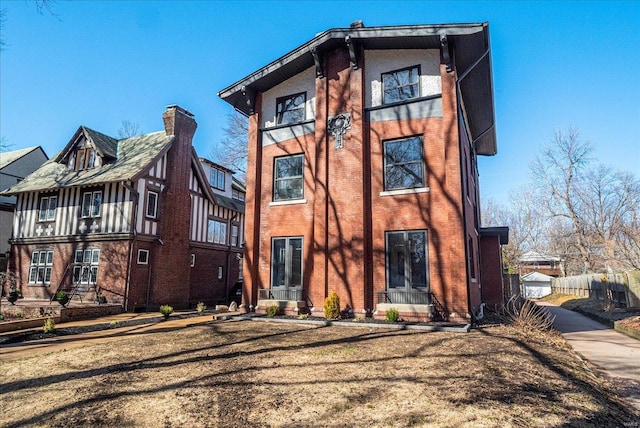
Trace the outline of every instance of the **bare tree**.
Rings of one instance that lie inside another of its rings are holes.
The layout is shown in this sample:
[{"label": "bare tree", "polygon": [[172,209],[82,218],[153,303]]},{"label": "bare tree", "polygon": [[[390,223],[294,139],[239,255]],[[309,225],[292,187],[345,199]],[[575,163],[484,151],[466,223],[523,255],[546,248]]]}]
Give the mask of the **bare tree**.
[{"label": "bare tree", "polygon": [[118,138],[123,139],[128,138],[140,135],[142,134],[138,123],[133,122],[126,120],[122,120],[122,126],[118,130]]},{"label": "bare tree", "polygon": [[223,128],[224,138],[216,144],[211,154],[212,160],[219,164],[234,170],[238,179],[245,182],[246,175],[248,151],[248,118],[237,112],[227,115],[227,126]]},{"label": "bare tree", "polygon": [[543,147],[542,153],[535,158],[531,171],[538,189],[543,189],[549,195],[541,201],[545,206],[552,217],[570,221],[572,236],[575,242],[575,248],[579,252],[584,272],[590,272],[592,268],[592,257],[587,238],[587,226],[582,215],[583,209],[582,202],[578,197],[578,188],[581,183],[593,149],[589,143],[580,139],[579,132],[571,127],[566,132],[556,131],[551,141]]}]

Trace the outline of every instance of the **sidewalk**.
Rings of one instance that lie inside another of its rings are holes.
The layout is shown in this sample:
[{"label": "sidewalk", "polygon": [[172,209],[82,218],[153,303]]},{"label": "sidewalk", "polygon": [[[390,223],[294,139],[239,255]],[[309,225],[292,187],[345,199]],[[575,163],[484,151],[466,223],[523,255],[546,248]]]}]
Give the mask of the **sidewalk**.
[{"label": "sidewalk", "polygon": [[537,304],[546,308],[555,318],[553,327],[560,332],[577,353],[596,366],[620,389],[621,395],[628,399],[640,411],[640,341],[627,336],[578,313],[547,302],[538,301]]}]

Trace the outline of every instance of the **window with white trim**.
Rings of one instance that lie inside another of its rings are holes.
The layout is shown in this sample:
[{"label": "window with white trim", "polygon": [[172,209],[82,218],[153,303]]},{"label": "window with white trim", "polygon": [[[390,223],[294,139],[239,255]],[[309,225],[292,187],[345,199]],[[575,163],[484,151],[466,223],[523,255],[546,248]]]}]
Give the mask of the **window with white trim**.
[{"label": "window with white trim", "polygon": [[51,282],[51,278],[53,261],[53,250],[37,250],[32,253],[32,255],[29,273],[29,284],[48,284]]},{"label": "window with white trim", "polygon": [[210,182],[211,186],[220,190],[225,190],[225,171],[212,167],[210,171]]},{"label": "window with white trim", "polygon": [[57,204],[57,196],[45,196],[41,198],[39,212],[38,221],[50,221],[55,219],[55,211]]},{"label": "window with white trim", "polygon": [[147,193],[146,217],[151,218],[157,218],[158,210],[158,192],[152,191],[150,189]]},{"label": "window with white trim", "polygon": [[74,283],[87,284],[91,284],[95,285],[97,281],[99,263],[100,253],[100,249],[78,249],[75,251],[74,262],[73,279]]},{"label": "window with white trim", "polygon": [[231,245],[234,246],[238,246],[239,230],[239,226],[237,225],[232,225],[231,228]]},{"label": "window with white trim", "polygon": [[101,210],[102,195],[102,191],[95,191],[91,192],[87,192],[83,193],[81,215],[83,217],[96,217],[100,216]]},{"label": "window with white trim", "polygon": [[276,99],[276,124],[281,125],[301,122],[305,120],[305,114],[306,92],[305,92],[282,97]]},{"label": "window with white trim", "polygon": [[210,219],[208,222],[207,241],[218,244],[227,244],[227,223],[225,222]]},{"label": "window with white trim", "polygon": [[304,198],[304,156],[301,154],[281,157],[275,159],[274,172],[274,192],[273,197],[274,201],[278,201],[300,199]]},{"label": "window with white trim", "polygon": [[149,250],[143,249],[139,249],[138,251],[137,264],[147,265],[149,261]]},{"label": "window with white trim", "polygon": [[387,141],[383,142],[384,158],[384,190],[390,190],[407,189],[425,187],[426,184],[423,151],[423,139],[419,136]]},{"label": "window with white trim", "polygon": [[420,69],[418,65],[411,67],[382,74],[383,91],[383,104],[387,104],[404,101],[410,99],[417,98],[420,96],[419,79]]}]

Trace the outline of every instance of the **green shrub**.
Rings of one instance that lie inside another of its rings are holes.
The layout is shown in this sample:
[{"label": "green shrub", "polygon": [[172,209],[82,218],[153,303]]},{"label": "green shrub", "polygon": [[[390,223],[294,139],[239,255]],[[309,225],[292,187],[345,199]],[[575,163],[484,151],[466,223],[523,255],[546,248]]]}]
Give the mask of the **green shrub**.
[{"label": "green shrub", "polygon": [[173,307],[165,304],[166,305],[161,305],[159,309],[160,312],[163,316],[168,317],[173,311]]},{"label": "green shrub", "polygon": [[68,293],[66,291],[62,290],[61,290],[56,293],[56,299],[58,300],[62,300],[68,297]]},{"label": "green shrub", "polygon": [[335,291],[332,291],[329,296],[325,299],[323,308],[324,310],[324,314],[325,318],[330,319],[335,319],[339,318],[340,314],[340,301],[339,297]]},{"label": "green shrub", "polygon": [[304,313],[303,314],[299,314],[297,318],[299,319],[297,320],[304,320],[308,319],[308,314]]},{"label": "green shrub", "polygon": [[206,310],[207,306],[202,302],[199,302],[196,307],[198,313],[202,313]]},{"label": "green shrub", "polygon": [[386,311],[385,317],[387,321],[392,322],[396,322],[400,319],[400,315],[398,310],[394,308],[390,308],[390,309]]},{"label": "green shrub", "polygon": [[266,313],[268,317],[273,317],[277,315],[279,313],[280,309],[278,305],[271,305],[266,308]]},{"label": "green shrub", "polygon": [[55,330],[55,322],[53,318],[47,318],[44,323],[43,329],[44,333],[53,333]]}]

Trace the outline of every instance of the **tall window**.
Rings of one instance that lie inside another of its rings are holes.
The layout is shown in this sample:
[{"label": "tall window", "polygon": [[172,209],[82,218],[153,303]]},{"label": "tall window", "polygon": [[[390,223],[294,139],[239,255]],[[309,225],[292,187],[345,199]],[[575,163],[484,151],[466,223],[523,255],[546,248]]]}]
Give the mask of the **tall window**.
[{"label": "tall window", "polygon": [[99,249],[79,249],[75,251],[74,263],[76,264],[73,271],[73,277],[74,283],[87,284],[95,284],[97,280],[100,251]]},{"label": "tall window", "polygon": [[209,220],[208,225],[207,241],[218,244],[227,244],[227,223],[216,220]]},{"label": "tall window", "polygon": [[51,282],[51,278],[53,259],[53,250],[39,250],[32,253],[29,275],[29,284],[48,284]]},{"label": "tall window", "polygon": [[427,247],[427,231],[397,231],[386,233],[386,253],[387,287],[391,289],[410,291],[413,290],[428,290]]},{"label": "tall window", "polygon": [[100,215],[101,207],[102,195],[102,191],[95,191],[91,192],[86,192],[83,194],[82,205],[82,217],[97,217]]},{"label": "tall window", "polygon": [[225,172],[221,170],[219,170],[215,168],[211,168],[210,175],[210,185],[218,189],[223,190],[225,189]]},{"label": "tall window", "polygon": [[271,287],[302,288],[302,265],[303,255],[302,248],[303,240],[300,236],[295,238],[272,238],[272,262]]},{"label": "tall window", "polygon": [[276,99],[276,121],[277,125],[287,124],[300,122],[305,120],[305,111],[306,93],[300,93]]},{"label": "tall window", "polygon": [[391,190],[424,187],[425,185],[423,151],[422,137],[412,137],[384,142],[384,178],[385,190]]},{"label": "tall window", "polygon": [[239,240],[238,241],[239,235],[239,229],[238,225],[232,225],[231,228],[231,245],[234,246],[238,246]]},{"label": "tall window", "polygon": [[304,186],[303,175],[304,159],[303,155],[295,155],[291,156],[281,157],[275,159],[274,184],[274,201],[296,199],[302,199],[304,195]]},{"label": "tall window", "polygon": [[146,216],[150,218],[157,218],[158,198],[158,193],[153,191],[148,191],[147,194],[147,199]]},{"label": "tall window", "polygon": [[39,215],[38,220],[41,221],[49,221],[55,219],[55,211],[57,204],[57,196],[47,196],[41,198],[40,203]]},{"label": "tall window", "polygon": [[387,104],[420,97],[419,82],[419,66],[414,66],[409,68],[403,69],[382,74],[383,87],[384,91],[383,100],[383,104]]}]

